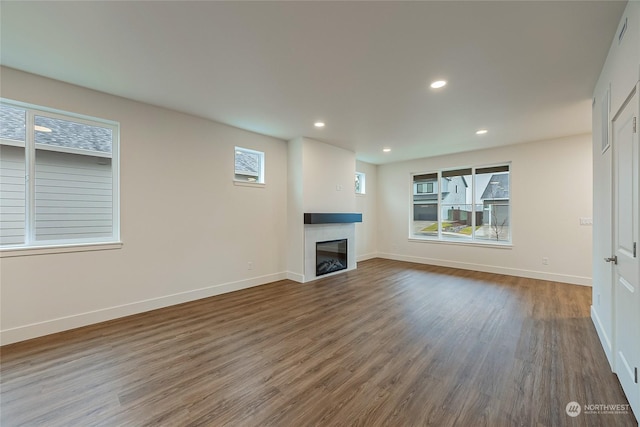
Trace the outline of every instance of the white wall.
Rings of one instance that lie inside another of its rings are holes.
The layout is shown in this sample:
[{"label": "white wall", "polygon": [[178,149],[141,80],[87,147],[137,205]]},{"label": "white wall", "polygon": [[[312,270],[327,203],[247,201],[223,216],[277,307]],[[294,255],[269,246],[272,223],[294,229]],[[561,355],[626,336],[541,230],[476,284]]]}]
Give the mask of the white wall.
[{"label": "white wall", "polygon": [[356,165],[356,170],[365,174],[365,188],[366,194],[356,194],[356,206],[355,211],[363,214],[363,223],[356,223],[356,242],[357,260],[362,261],[377,256],[377,193],[378,189],[377,176],[378,166],[357,160]]},{"label": "white wall", "polygon": [[355,153],[341,148],[307,138],[303,138],[303,212],[329,213],[334,212],[354,212],[356,204],[354,186],[356,158]]},{"label": "white wall", "polygon": [[315,272],[305,274],[305,227],[303,221],[303,213],[317,213],[354,212],[356,205],[354,188],[355,166],[356,162],[354,153],[350,151],[308,138],[300,137],[288,142],[288,208],[289,215],[287,231],[288,250],[287,261],[287,277],[292,280],[303,282],[311,277],[315,278]]},{"label": "white wall", "polygon": [[[614,324],[613,316],[614,298],[612,286],[612,264],[603,262],[603,258],[611,256],[613,251],[611,214],[612,198],[612,149],[602,152],[603,124],[602,109],[607,90],[611,92],[611,102],[609,116],[609,122],[623,104],[640,78],[640,2],[633,1],[628,3],[611,45],[605,64],[594,90],[593,133],[594,215],[593,277],[592,317],[610,364],[613,365],[612,345]],[[628,19],[626,33],[621,43],[617,40],[624,19]]]},{"label": "white wall", "polygon": [[288,142],[288,156],[287,160],[288,170],[288,188],[287,209],[288,213],[287,232],[287,278],[300,282],[302,282],[304,277],[304,237],[303,216],[304,212],[303,203],[303,146],[304,142],[302,137]]},{"label": "white wall", "polygon": [[[121,122],[121,234],[124,245],[117,250],[66,253],[0,258],[2,344],[121,316],[284,278],[286,269],[287,146],[285,142],[199,118],[93,91],[2,67],[0,86],[2,97]],[[233,185],[235,145],[266,152],[266,186],[262,188]],[[253,270],[248,270],[248,261],[253,261]]]},{"label": "white wall", "polygon": [[[587,285],[591,284],[591,226],[580,226],[579,218],[592,216],[591,135],[583,135],[505,147],[409,161],[378,166],[378,250],[381,257],[431,264]],[[412,241],[408,240],[411,211],[411,173],[427,172],[448,168],[488,165],[511,161],[512,237],[513,245],[510,249],[503,248],[434,242]],[[548,257],[549,265],[543,265],[541,257]]]}]

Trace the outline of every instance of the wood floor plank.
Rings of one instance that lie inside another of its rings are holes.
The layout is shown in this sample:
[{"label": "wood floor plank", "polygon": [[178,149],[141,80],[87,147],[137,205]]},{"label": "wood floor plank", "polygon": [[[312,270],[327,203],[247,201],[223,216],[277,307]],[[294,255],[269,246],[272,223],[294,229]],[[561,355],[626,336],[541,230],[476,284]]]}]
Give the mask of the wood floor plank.
[{"label": "wood floor plank", "polygon": [[596,404],[627,403],[615,376],[611,373],[590,318],[590,288],[559,283],[378,259],[359,263],[357,270],[305,284],[283,281],[111,321],[0,348],[0,425],[5,426],[266,426],[560,426],[637,426],[632,414],[582,414],[573,419],[564,412],[568,401]]}]

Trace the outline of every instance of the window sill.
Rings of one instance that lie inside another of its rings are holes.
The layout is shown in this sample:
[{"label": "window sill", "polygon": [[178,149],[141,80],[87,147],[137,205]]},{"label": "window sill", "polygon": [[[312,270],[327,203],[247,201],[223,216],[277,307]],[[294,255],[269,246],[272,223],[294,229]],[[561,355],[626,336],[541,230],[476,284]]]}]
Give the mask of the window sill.
[{"label": "window sill", "polygon": [[263,184],[265,183],[249,182],[234,180],[233,183],[237,186],[254,187],[259,188],[263,188],[267,185]]},{"label": "window sill", "polygon": [[4,248],[0,249],[0,258],[17,257],[23,256],[40,255],[62,253],[96,251],[110,250],[122,248],[123,244],[122,242],[111,242],[109,243],[92,243],[66,244],[42,246],[16,247]]},{"label": "window sill", "polygon": [[499,249],[512,249],[514,245],[510,242],[500,243],[490,243],[483,241],[468,241],[446,240],[435,239],[425,238],[421,238],[409,237],[408,241],[411,242],[426,243],[443,244],[464,246],[475,247],[483,247]]}]

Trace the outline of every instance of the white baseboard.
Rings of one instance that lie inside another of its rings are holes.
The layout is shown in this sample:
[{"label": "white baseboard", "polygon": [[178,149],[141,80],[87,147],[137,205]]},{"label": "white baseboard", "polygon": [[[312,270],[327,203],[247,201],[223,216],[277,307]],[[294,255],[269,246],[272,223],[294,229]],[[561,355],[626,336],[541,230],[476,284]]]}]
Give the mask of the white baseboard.
[{"label": "white baseboard", "polygon": [[288,274],[283,272],[241,280],[183,292],[131,303],[73,315],[13,328],[0,331],[0,345],[5,345],[67,330],[115,319],[131,315],[213,296],[270,283],[287,278]]},{"label": "white baseboard", "polygon": [[376,253],[368,253],[370,254],[366,254],[358,255],[356,258],[357,262],[361,262],[364,261],[378,257],[378,254]]},{"label": "white baseboard", "polygon": [[401,255],[397,254],[383,253],[378,253],[377,256],[381,258],[425,264],[469,270],[522,277],[551,281],[561,282],[586,286],[591,286],[592,280],[590,277],[568,275],[504,267],[454,261]]},{"label": "white baseboard", "polygon": [[615,372],[613,360],[613,349],[612,344],[593,305],[591,307],[591,318],[594,325],[603,348],[610,366],[613,372]]},{"label": "white baseboard", "polygon": [[286,273],[286,279],[294,281],[301,283],[304,283],[304,276],[305,275],[288,271]]}]

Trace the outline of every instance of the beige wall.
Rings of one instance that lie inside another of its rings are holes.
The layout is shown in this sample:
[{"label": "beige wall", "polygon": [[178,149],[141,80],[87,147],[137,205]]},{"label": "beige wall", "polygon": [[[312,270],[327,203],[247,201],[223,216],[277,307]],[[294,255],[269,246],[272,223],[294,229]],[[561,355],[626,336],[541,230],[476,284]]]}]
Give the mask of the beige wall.
[{"label": "beige wall", "polygon": [[356,171],[365,173],[366,187],[366,194],[362,195],[356,193],[356,207],[355,211],[363,214],[363,223],[356,223],[356,248],[358,261],[362,261],[377,256],[377,192],[378,188],[377,175],[378,166],[357,160],[356,165]]},{"label": "beige wall", "polygon": [[[121,122],[121,225],[123,248],[112,250],[0,258],[1,342],[6,343],[288,277],[303,276],[302,250],[304,241],[303,212],[362,212],[364,223],[356,225],[357,258],[361,260],[377,256],[585,284],[591,283],[591,227],[579,226],[579,217],[591,217],[591,136],[586,135],[378,166],[355,161],[355,153],[305,138],[286,142],[186,115],[9,69],[2,68],[2,97]],[[490,164],[512,161],[513,248],[504,249],[437,243],[416,242],[408,240],[411,199],[410,173],[462,166]],[[262,188],[233,185],[233,147],[237,145],[266,152],[266,186]],[[352,187],[355,170],[367,174],[367,195],[356,196]],[[541,257],[549,257],[549,266],[542,265]]]},{"label": "beige wall", "polygon": [[355,198],[354,183],[356,159],[355,153],[350,151],[308,138],[303,138],[303,212],[355,212]]},{"label": "beige wall", "polygon": [[[0,259],[2,343],[6,343],[82,325],[280,279],[286,275],[286,257],[287,147],[286,142],[188,115],[104,94],[2,67],[1,89],[2,97],[121,122],[121,235],[124,246],[116,250],[35,255]],[[266,152],[266,186],[262,188],[233,185],[234,149],[236,145]],[[248,270],[248,262],[253,262],[253,268]]]},{"label": "beige wall", "polygon": [[[409,161],[378,166],[378,252],[383,257],[439,265],[589,285],[591,281],[591,226],[580,226],[579,217],[592,217],[591,136],[584,135],[516,145],[506,147]],[[409,240],[409,223],[411,215],[411,174],[449,168],[487,165],[511,161],[512,248],[504,248]],[[549,265],[542,265],[542,256],[549,259]]]},{"label": "beige wall", "polygon": [[304,239],[303,216],[304,212],[303,201],[303,175],[303,138],[298,138],[288,142],[288,191],[287,208],[288,212],[287,231],[287,277],[292,280],[303,281],[304,275]]}]

